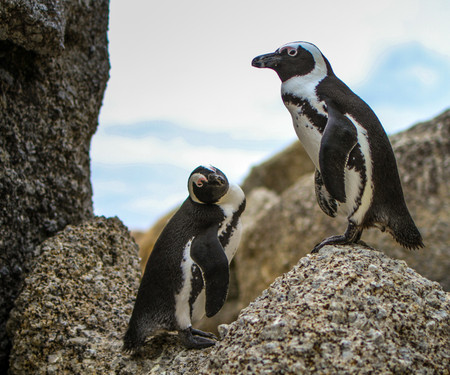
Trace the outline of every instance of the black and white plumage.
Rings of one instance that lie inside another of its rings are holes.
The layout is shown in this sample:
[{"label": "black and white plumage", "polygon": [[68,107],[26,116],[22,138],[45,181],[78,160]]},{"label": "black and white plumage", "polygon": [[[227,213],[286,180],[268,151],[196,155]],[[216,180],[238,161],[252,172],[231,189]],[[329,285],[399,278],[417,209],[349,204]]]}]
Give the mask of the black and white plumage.
[{"label": "black and white plumage", "polygon": [[340,212],[348,217],[348,226],[344,235],[333,236],[324,240],[313,248],[314,253],[326,244],[346,244],[359,241],[363,229],[373,226],[389,231],[397,242],[409,249],[423,247],[422,238],[406,206],[394,154],[387,136],[377,117],[370,107],[347,87],[334,73],[329,62],[315,45],[305,42],[294,42],[282,46],[273,53],[262,55],[253,59],[252,65],[259,68],[269,68],[275,70],[282,82],[281,88],[282,100],[292,116],[295,131],[316,168],[315,183],[316,196],[319,206],[327,215],[334,217]]},{"label": "black and white plumage", "polygon": [[229,183],[226,177],[220,170],[213,167],[200,166],[191,173],[188,182],[189,196],[167,224],[159,237],[149,258],[138,292],[132,315],[124,339],[124,350],[133,351],[143,345],[146,338],[162,331],[177,331],[181,342],[188,348],[203,348],[214,345],[214,335],[192,328],[192,321],[197,321],[205,314],[210,317],[216,314],[222,307],[227,296],[229,280],[229,265],[237,249],[241,234],[241,225],[240,216],[245,208],[245,196],[240,187]]}]

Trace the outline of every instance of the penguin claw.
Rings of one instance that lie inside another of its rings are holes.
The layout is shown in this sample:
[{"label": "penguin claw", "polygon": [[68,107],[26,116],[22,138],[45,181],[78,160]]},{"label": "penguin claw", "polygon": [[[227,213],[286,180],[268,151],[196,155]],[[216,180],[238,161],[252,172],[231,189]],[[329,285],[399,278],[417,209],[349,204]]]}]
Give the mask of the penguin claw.
[{"label": "penguin claw", "polygon": [[350,220],[347,229],[344,235],[337,235],[329,237],[325,239],[315,246],[311,252],[312,253],[318,253],[321,248],[326,245],[346,245],[354,243],[360,241],[362,233],[362,229],[355,224]]},{"label": "penguin claw", "polygon": [[211,334],[189,327],[187,329],[179,331],[178,335],[182,344],[188,349],[201,349],[209,347],[214,346],[216,342],[202,335],[208,335],[209,338]]},{"label": "penguin claw", "polygon": [[208,338],[212,338],[211,339],[217,340],[217,338],[213,333],[201,331],[201,330],[193,328],[191,328],[191,331],[192,335]]}]

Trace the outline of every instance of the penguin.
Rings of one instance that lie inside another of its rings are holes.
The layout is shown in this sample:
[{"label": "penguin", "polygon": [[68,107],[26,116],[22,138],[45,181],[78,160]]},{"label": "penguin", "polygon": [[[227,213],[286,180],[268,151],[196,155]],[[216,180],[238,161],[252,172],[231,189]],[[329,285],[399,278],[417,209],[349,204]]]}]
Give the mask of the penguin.
[{"label": "penguin", "polygon": [[281,80],[281,94],[284,104],[292,116],[294,128],[298,137],[315,166],[315,191],[318,204],[325,214],[335,218],[338,214],[346,215],[348,223],[345,233],[327,238],[316,245],[311,252],[316,253],[325,245],[338,244],[349,244],[358,242],[364,229],[371,227],[376,227],[383,231],[388,231],[399,244],[406,248],[416,249],[424,246],[421,236],[408,210],[404,198],[395,157],[389,140],[379,120],[371,108],[335,75],[328,60],[315,45],[307,42],[294,42],[283,45],[274,52],[255,57],[251,65],[258,68],[268,68],[274,70]]},{"label": "penguin", "polygon": [[223,172],[212,166],[198,166],[190,175],[188,182],[189,195],[162,231],[155,244],[146,266],[138,291],[134,307],[124,339],[123,349],[127,352],[136,352],[144,343],[146,338],[165,331],[177,331],[179,339],[186,348],[193,349],[205,348],[215,344],[213,334],[193,328],[191,322],[199,320],[205,314],[209,317],[214,316],[222,307],[227,296],[229,281],[229,264],[236,252],[240,241],[242,225],[240,217],[244,210],[246,202],[244,193],[238,185],[230,184]]}]

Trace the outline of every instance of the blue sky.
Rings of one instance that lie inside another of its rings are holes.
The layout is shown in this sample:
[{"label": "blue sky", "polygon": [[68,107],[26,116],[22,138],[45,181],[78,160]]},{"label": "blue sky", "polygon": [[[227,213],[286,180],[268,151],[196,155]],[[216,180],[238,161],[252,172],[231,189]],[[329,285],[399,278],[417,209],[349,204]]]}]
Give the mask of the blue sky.
[{"label": "blue sky", "polygon": [[109,32],[111,72],[99,120],[99,127],[92,140],[91,155],[95,213],[101,215],[118,216],[132,229],[146,229],[160,216],[175,206],[187,196],[186,181],[191,170],[201,164],[212,164],[223,170],[230,180],[241,182],[252,166],[269,157],[295,140],[290,117],[280,98],[280,81],[273,71],[251,68],[250,63],[254,56],[272,51],[288,41],[303,40],[315,43],[329,59],[336,74],[374,109],[389,134],[401,130],[414,123],[434,116],[450,106],[450,2],[446,0],[380,0],[374,4],[357,1],[318,1],[313,4],[282,0],[276,3],[262,0],[234,1],[223,2],[208,0],[186,2],[171,0],[157,4],[146,1],[123,2],[112,0]]}]

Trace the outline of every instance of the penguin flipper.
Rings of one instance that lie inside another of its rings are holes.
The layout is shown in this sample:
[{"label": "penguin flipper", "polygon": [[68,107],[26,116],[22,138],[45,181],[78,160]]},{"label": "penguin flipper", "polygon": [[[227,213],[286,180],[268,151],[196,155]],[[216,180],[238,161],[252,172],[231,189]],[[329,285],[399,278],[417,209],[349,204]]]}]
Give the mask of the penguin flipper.
[{"label": "penguin flipper", "polygon": [[324,184],[321,174],[317,168],[315,171],[315,188],[316,198],[320,208],[322,209],[322,211],[331,217],[336,217],[337,213],[337,203],[335,199],[331,197]]},{"label": "penguin flipper", "polygon": [[228,261],[224,249],[219,241],[217,234],[218,232],[218,226],[215,224],[202,233],[195,237],[192,243],[190,253],[191,257],[200,268],[202,272],[205,283],[206,295],[205,311],[207,317],[214,316],[222,307],[225,301],[227,295],[229,282],[229,268]]},{"label": "penguin flipper", "polygon": [[347,163],[349,154],[357,143],[357,130],[351,121],[340,112],[330,100],[326,100],[328,115],[328,120],[321,140],[321,144],[319,154],[319,164],[323,182],[327,190],[332,197],[340,202],[345,202],[346,198],[345,187],[345,167]]}]

